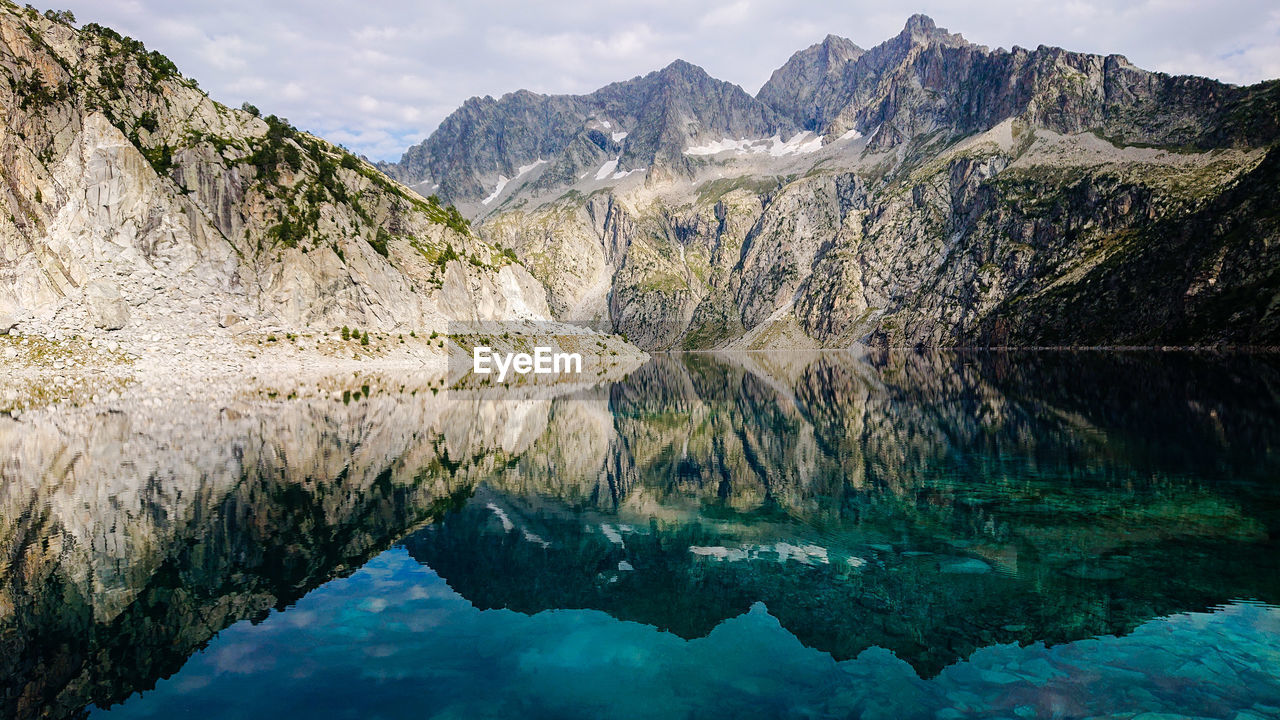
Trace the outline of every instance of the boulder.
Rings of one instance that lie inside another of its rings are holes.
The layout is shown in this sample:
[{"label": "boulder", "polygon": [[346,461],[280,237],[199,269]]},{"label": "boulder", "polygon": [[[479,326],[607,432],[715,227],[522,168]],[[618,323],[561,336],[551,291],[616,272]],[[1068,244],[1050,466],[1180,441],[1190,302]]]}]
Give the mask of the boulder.
[{"label": "boulder", "polygon": [[0,335],[8,334],[11,330],[17,326],[17,319],[9,313],[0,312]]},{"label": "boulder", "polygon": [[95,327],[110,330],[119,330],[127,324],[129,317],[128,305],[115,287],[109,284],[101,282],[94,282],[85,287],[84,294],[88,314]]},{"label": "boulder", "polygon": [[240,323],[244,319],[235,313],[226,313],[221,316],[218,325],[223,328],[229,328]]}]

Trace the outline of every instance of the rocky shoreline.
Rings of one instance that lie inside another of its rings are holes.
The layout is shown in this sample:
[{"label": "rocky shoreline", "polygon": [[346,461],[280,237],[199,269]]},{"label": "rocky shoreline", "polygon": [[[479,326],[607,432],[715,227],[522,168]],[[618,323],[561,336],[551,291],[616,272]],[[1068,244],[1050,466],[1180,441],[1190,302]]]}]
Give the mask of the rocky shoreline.
[{"label": "rocky shoreline", "polygon": [[[0,413],[17,418],[33,411],[88,407],[109,409],[119,403],[225,402],[246,398],[304,397],[311,394],[341,393],[350,378],[381,376],[407,390],[444,390],[460,380],[472,351],[464,340],[433,331],[396,333],[350,329],[344,340],[343,328],[294,332],[245,324],[198,333],[90,330],[77,332],[66,330],[25,331],[16,327],[1,336]],[[619,337],[587,333],[567,333],[547,339],[560,345],[576,339],[592,370],[582,381],[592,383],[623,375],[649,357]],[[516,340],[496,337],[485,340],[497,348],[513,349]]]}]

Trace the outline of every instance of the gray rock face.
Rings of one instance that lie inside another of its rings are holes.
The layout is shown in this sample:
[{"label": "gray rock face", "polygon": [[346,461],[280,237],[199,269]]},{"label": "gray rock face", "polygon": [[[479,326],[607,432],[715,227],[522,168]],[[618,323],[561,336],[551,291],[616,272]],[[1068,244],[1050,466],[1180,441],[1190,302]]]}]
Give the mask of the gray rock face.
[{"label": "gray rock face", "polygon": [[80,30],[32,11],[0,5],[0,113],[8,130],[0,140],[0,308],[25,308],[37,326],[72,332],[92,326],[154,328],[168,333],[205,332],[230,312],[258,327],[326,329],[345,324],[380,330],[443,328],[451,319],[540,319],[549,316],[544,290],[522,267],[473,234],[457,211],[416,196],[359,159],[272,116],[265,118],[214,103],[158,53],[147,53],[140,43],[90,23]]},{"label": "gray rock face", "polygon": [[[1205,78],[1175,77],[1139,70],[1120,55],[1090,55],[1042,45],[1036,49],[988,50],[936,26],[931,19],[919,14],[910,18],[900,35],[862,54],[830,41],[798,54],[761,89],[759,98],[798,122],[827,134],[856,129],[869,136],[874,130],[873,146],[890,147],[939,131],[954,137],[990,129],[1008,117],[1025,116],[1034,124],[1068,134],[1092,129],[1123,141],[1175,145],[1219,146],[1224,139],[1217,131],[1224,116],[1233,112],[1247,96],[1238,89]],[[1241,128],[1230,133],[1232,142],[1248,139]]]},{"label": "gray rock face", "polygon": [[129,319],[129,312],[128,305],[120,293],[118,289],[104,282],[94,282],[84,288],[85,305],[91,320],[95,327],[108,330],[119,330],[125,327]]},{"label": "gray rock face", "polygon": [[549,164],[532,187],[543,190],[570,184],[585,170],[594,170],[607,161],[616,161],[616,170],[660,168],[681,174],[689,174],[689,162],[683,151],[691,141],[790,134],[795,124],[735,85],[711,78],[704,70],[679,59],[660,71],[610,85],[584,96],[542,95],[523,90],[498,98],[473,98],[448,117],[426,141],[408,150],[398,164],[384,166],[393,176],[426,192],[434,192],[449,202],[478,201],[491,193],[487,180],[500,175],[509,179],[520,174],[519,169],[542,160]]},{"label": "gray rock face", "polygon": [[[844,347],[857,342],[921,346],[973,345],[1280,344],[1280,235],[1266,188],[1278,177],[1275,144],[1280,138],[1280,81],[1243,87],[1143,71],[1118,55],[1093,55],[1052,48],[990,50],[915,15],[898,35],[865,52],[835,35],[793,56],[761,90],[757,100],[775,113],[747,123],[759,111],[735,101],[725,113],[714,85],[682,67],[676,93],[709,131],[678,131],[663,123],[671,114],[629,118],[624,143],[653,149],[643,183],[626,180],[625,154],[605,132],[566,147],[530,181],[494,194],[494,205],[476,205],[480,235],[509,248],[549,287],[551,306],[561,318],[602,318],[646,348],[738,348]],[[500,137],[455,115],[448,137],[467,137],[463,144],[431,138],[464,161],[469,148],[501,147]],[[543,134],[579,127],[579,116],[542,115]],[[636,80],[585,97],[630,96]],[[433,182],[447,186],[455,171],[441,164]]]},{"label": "gray rock face", "polygon": [[847,39],[829,34],[822,42],[796,53],[780,68],[773,73],[770,79],[760,90],[757,97],[780,113],[791,118],[803,126],[819,116],[828,100],[825,92],[821,98],[819,92],[838,85],[846,66],[860,57],[866,52]]}]

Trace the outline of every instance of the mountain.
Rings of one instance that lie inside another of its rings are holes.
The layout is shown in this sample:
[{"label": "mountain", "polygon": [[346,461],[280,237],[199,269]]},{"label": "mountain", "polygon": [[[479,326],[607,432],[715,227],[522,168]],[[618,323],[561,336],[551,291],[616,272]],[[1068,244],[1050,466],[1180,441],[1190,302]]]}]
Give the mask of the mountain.
[{"label": "mountain", "polygon": [[726,135],[756,135],[792,131],[793,124],[737,86],[711,78],[703,69],[678,59],[661,70],[623,82],[614,83],[586,96],[544,95],[522,90],[497,99],[472,98],[447,118],[427,140],[409,150],[398,165],[383,165],[383,169],[424,191],[461,203],[479,203],[482,209],[502,197],[507,185],[539,169],[532,188],[552,189],[573,184],[584,170],[616,178],[657,166],[666,171],[688,171],[683,151],[691,141],[718,139]]},{"label": "mountain", "polygon": [[351,324],[380,330],[443,327],[448,320],[547,316],[545,290],[521,265],[475,236],[457,210],[421,198],[347,152],[250,107],[236,111],[212,101],[162,55],[107,28],[91,24],[77,30],[64,13],[39,13],[5,2],[0,5],[0,285],[0,314],[37,331],[79,331],[93,328],[186,332],[215,327],[229,316],[273,327],[300,328]]},{"label": "mountain", "polygon": [[[773,73],[769,81],[760,90],[759,99],[776,110],[803,125],[809,124],[809,118],[816,118],[826,105],[827,97],[819,97],[819,90],[831,86],[840,87],[841,76],[847,64],[861,57],[866,52],[848,40],[834,35],[828,35],[823,41],[795,54],[780,68]],[[806,128],[815,129],[816,123]]]},{"label": "mountain", "polygon": [[993,49],[975,45],[918,14],[894,37],[866,51],[836,35],[797,53],[752,97],[683,63],[585,96],[545,96],[524,92],[468,102],[389,172],[459,205],[488,242],[510,248],[546,287],[556,317],[612,328],[647,348],[744,348],[843,347],[860,342],[891,346],[1276,345],[1280,343],[1280,236],[1274,200],[1280,131],[1280,82],[1244,87],[1141,70],[1119,55],[1091,55],[1052,47]]},{"label": "mountain", "polygon": [[[937,27],[931,19],[916,14],[898,36],[865,53],[844,48],[827,51],[826,71],[814,78],[787,71],[797,61],[804,67],[814,48],[797,54],[760,90],[760,98],[799,123],[812,126],[825,135],[853,128],[878,128],[876,146],[889,147],[938,130],[958,136],[988,130],[1007,118],[1022,117],[1031,125],[1066,134],[1095,130],[1120,143],[1209,148],[1251,140],[1253,127],[1229,122],[1241,99],[1239,92],[1210,79],[1170,76],[1142,71],[1119,55],[1097,56],[1042,46],[1032,52],[1015,46],[1011,52],[991,51]],[[814,99],[809,108],[786,94],[786,87],[804,86]],[[1275,118],[1271,116],[1269,132],[1275,133]]]}]

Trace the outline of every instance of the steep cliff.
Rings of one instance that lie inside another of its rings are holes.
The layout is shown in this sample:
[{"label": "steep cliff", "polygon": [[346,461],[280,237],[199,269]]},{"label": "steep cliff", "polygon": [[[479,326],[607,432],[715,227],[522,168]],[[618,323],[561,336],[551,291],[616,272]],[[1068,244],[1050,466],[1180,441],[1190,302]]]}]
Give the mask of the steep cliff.
[{"label": "steep cliff", "polygon": [[[1272,195],[1280,121],[1280,81],[1243,87],[1140,70],[1118,55],[1091,55],[1050,47],[989,50],[914,15],[899,35],[867,51],[835,35],[793,56],[762,88],[756,100],[774,112],[763,125],[712,121],[725,115],[708,110],[690,125],[681,153],[647,154],[644,173],[619,172],[627,142],[660,133],[660,123],[630,117],[619,150],[585,155],[571,173],[548,175],[543,164],[483,202],[488,185],[462,190],[453,170],[438,164],[430,176],[478,218],[479,234],[514,251],[549,289],[550,307],[559,317],[613,329],[650,348],[744,348],[845,347],[858,342],[899,346],[1280,344],[1280,244]],[[415,173],[413,159],[444,143],[457,155],[497,144],[500,136],[469,122],[464,108],[407,158],[400,171]],[[502,172],[548,158],[512,147],[501,163]],[[582,122],[544,115],[536,121],[545,133]],[[715,95],[689,106],[719,108]],[[466,132],[466,144],[445,142]],[[612,91],[635,93],[625,82]]]},{"label": "steep cliff", "polygon": [[186,331],[212,327],[226,314],[287,328],[357,325],[374,329],[443,327],[449,319],[545,318],[547,310],[542,286],[508,255],[477,238],[457,211],[417,196],[349,153],[250,107],[235,111],[210,100],[165,57],[109,29],[89,24],[79,31],[57,14],[41,15],[5,1],[0,10],[0,312],[38,329],[163,328]]}]

